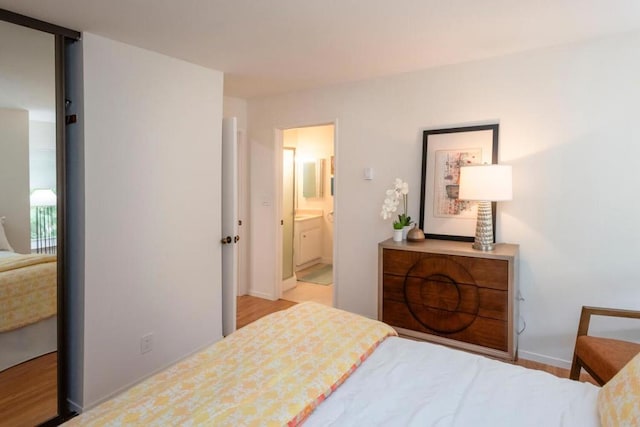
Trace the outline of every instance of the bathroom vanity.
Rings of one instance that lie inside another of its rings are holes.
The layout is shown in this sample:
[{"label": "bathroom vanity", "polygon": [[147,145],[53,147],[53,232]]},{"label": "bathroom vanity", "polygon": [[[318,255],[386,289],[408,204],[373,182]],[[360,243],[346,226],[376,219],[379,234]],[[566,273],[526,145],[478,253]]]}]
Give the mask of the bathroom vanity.
[{"label": "bathroom vanity", "polygon": [[294,243],[295,265],[296,271],[321,261],[323,246],[322,248],[323,236],[322,232],[323,226],[323,216],[321,212],[310,212],[308,213],[297,213],[294,219]]}]

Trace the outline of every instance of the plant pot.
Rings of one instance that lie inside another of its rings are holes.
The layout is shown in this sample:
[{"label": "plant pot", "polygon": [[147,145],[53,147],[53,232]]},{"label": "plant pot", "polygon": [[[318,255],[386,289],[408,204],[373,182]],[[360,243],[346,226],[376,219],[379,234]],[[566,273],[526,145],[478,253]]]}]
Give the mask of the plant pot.
[{"label": "plant pot", "polygon": [[399,242],[403,240],[403,229],[393,229],[393,241]]},{"label": "plant pot", "polygon": [[409,231],[410,231],[412,227],[411,225],[406,225],[408,226],[404,226],[402,230],[403,234],[402,235],[402,240],[407,240],[407,236]]}]

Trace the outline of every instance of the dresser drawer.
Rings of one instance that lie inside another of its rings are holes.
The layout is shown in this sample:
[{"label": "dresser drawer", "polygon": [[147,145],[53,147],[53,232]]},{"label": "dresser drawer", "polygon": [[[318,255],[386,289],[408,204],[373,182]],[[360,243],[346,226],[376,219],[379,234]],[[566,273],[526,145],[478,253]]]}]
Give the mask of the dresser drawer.
[{"label": "dresser drawer", "polygon": [[454,261],[458,268],[464,269],[468,271],[473,271],[473,278],[476,285],[486,287],[504,290],[507,290],[509,273],[508,264],[507,260],[490,259],[462,256],[455,256],[442,254],[414,252],[386,249],[385,248],[383,258],[383,272],[387,274],[404,276],[420,260],[427,258],[435,258],[432,263],[427,264],[419,271],[415,271],[415,274],[429,274],[429,271],[435,268],[442,270],[446,261],[441,259],[448,259]]},{"label": "dresser drawer", "polygon": [[502,247],[500,253],[484,253],[472,250],[470,244],[457,242],[431,243],[422,245],[381,242],[379,249],[380,290],[379,294],[380,302],[379,318],[397,329],[401,334],[439,342],[508,359],[514,359],[517,339],[514,328],[514,321],[517,311],[514,291],[517,254],[517,246]]}]

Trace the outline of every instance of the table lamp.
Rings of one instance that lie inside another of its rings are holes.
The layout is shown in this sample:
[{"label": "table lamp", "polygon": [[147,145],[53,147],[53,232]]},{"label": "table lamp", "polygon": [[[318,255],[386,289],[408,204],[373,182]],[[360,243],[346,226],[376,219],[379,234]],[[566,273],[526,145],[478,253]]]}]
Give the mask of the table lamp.
[{"label": "table lamp", "polygon": [[459,191],[458,199],[463,200],[478,201],[478,208],[475,238],[472,247],[477,250],[486,251],[492,251],[494,246],[492,210],[491,202],[512,200],[512,166],[492,164],[494,165],[476,165],[464,166],[460,168]]},{"label": "table lamp", "polygon": [[30,203],[31,207],[57,206],[57,197],[52,189],[36,189],[31,193],[30,198]]}]

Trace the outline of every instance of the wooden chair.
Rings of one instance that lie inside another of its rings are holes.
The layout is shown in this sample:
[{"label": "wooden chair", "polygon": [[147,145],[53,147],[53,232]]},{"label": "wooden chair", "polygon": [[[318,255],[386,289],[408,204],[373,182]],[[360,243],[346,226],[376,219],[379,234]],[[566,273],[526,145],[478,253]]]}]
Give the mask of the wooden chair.
[{"label": "wooden chair", "polygon": [[570,375],[571,379],[578,380],[583,367],[600,385],[604,385],[637,354],[640,353],[640,344],[614,339],[593,336],[587,335],[591,316],[593,315],[640,319],[640,311],[625,310],[583,306],[580,319]]}]

